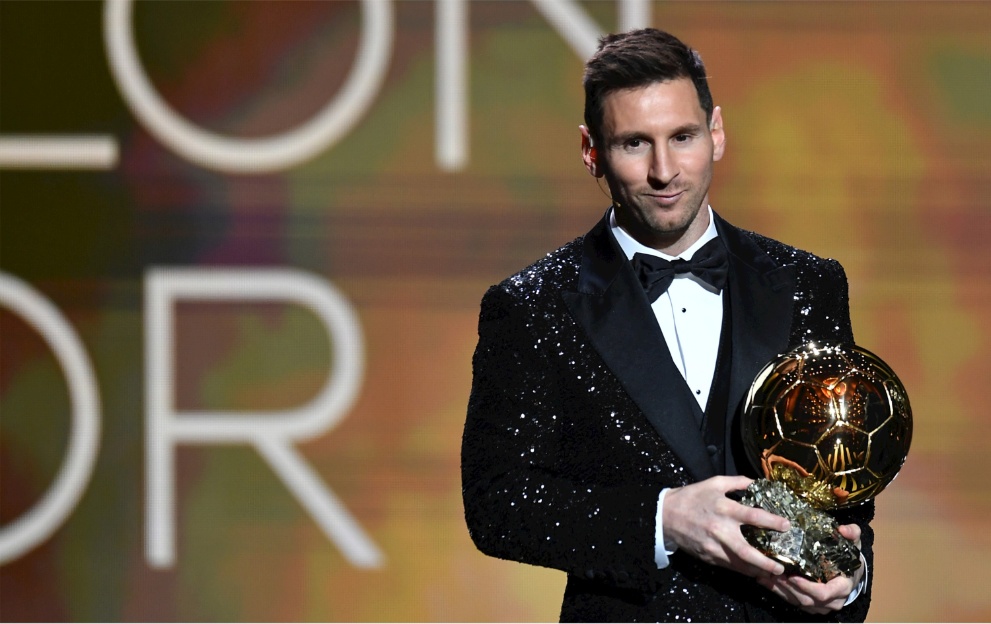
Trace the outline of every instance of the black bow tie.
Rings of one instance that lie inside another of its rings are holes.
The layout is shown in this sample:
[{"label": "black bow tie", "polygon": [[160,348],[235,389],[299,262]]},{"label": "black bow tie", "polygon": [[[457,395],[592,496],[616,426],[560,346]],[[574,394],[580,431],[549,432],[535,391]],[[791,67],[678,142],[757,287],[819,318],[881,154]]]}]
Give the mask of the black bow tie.
[{"label": "black bow tie", "polygon": [[638,253],[633,255],[632,265],[651,303],[667,290],[676,274],[691,273],[720,291],[725,286],[728,269],[728,262],[725,248],[719,238],[714,238],[697,250],[691,260],[675,259],[671,261],[650,254]]}]

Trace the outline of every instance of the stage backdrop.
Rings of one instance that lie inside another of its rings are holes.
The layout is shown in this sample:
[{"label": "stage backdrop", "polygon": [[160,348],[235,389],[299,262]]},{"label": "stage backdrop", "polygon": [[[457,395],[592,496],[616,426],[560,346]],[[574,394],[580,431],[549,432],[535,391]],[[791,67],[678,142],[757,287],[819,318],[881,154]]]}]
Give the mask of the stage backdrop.
[{"label": "stage backdrop", "polygon": [[480,298],[487,287],[590,228],[609,203],[580,164],[581,69],[598,33],[646,23],[671,30],[702,51],[727,126],[728,156],[717,165],[712,205],[732,222],[842,261],[849,275],[857,342],[885,357],[903,377],[915,408],[916,432],[908,465],[878,503],[873,620],[991,620],[991,530],[989,389],[991,364],[991,4],[978,2],[791,3],[507,2],[0,2],[0,7],[0,330],[0,470],[0,611],[4,620],[548,620],[556,618],[564,574],[484,557],[473,548],[463,522],[458,457]]}]

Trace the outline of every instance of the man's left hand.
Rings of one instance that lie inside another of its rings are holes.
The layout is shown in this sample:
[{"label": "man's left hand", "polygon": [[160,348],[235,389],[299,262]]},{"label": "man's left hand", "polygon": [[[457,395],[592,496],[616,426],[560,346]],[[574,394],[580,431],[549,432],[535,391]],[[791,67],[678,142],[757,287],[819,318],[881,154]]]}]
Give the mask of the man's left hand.
[{"label": "man's left hand", "polygon": [[[788,602],[809,613],[824,614],[843,608],[854,588],[858,586],[865,571],[862,565],[851,577],[839,576],[826,583],[817,582],[798,575],[771,576],[758,578],[759,583]],[[860,547],[860,529],[857,524],[839,526],[840,533]]]}]

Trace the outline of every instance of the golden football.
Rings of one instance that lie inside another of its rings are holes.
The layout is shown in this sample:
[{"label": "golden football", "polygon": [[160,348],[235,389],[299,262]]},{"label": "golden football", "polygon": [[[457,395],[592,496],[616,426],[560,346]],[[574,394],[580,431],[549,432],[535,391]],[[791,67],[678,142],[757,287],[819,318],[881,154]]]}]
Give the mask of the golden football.
[{"label": "golden football", "polygon": [[876,496],[896,477],[907,456],[912,438],[912,416],[909,401],[902,383],[886,363],[868,350],[852,345],[818,347],[810,343],[779,356],[765,366],[757,376],[748,394],[741,423],[744,446],[751,463],[770,480],[790,480],[789,485],[816,507],[824,509],[839,508],[863,502]]}]

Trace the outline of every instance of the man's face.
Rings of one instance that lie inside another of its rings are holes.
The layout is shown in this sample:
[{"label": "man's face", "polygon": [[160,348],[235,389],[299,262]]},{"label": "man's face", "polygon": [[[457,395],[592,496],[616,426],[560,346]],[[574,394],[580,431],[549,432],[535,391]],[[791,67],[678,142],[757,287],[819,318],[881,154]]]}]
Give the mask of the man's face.
[{"label": "man's face", "polygon": [[[642,244],[674,254],[680,253],[702,234],[708,225],[707,198],[712,176],[713,162],[722,158],[725,143],[720,108],[714,109],[711,121],[708,125],[693,83],[688,78],[655,83],[644,87],[613,91],[603,101],[602,145],[596,145],[592,163],[590,145],[583,149],[584,162],[594,176],[605,176],[613,198],[618,205],[616,215],[618,223]],[[583,130],[583,146],[588,142],[587,132]]]}]

